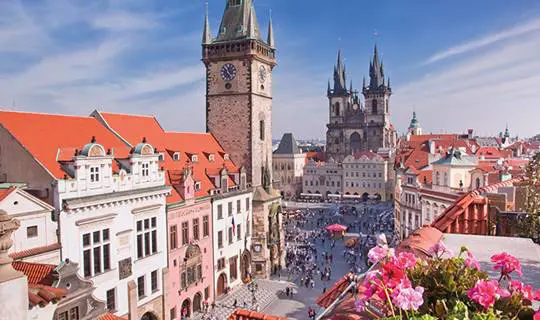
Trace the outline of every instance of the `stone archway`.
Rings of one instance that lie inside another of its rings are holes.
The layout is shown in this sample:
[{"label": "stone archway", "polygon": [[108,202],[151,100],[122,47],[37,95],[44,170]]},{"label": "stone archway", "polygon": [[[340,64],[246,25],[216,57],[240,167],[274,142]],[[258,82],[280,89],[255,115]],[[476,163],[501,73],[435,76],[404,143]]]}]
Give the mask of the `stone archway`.
[{"label": "stone archway", "polygon": [[240,263],[240,267],[242,280],[245,284],[251,281],[251,254],[246,249],[242,255]]},{"label": "stone archway", "polygon": [[362,197],[363,201],[367,201],[369,198],[369,194],[366,192],[362,194]]},{"label": "stone archway", "polygon": [[194,313],[200,311],[202,308],[202,294],[199,292],[195,294],[193,300],[193,311]]},{"label": "stone archway", "polygon": [[225,293],[226,288],[227,284],[227,278],[225,273],[221,273],[218,278],[217,282],[216,295],[218,297]]},{"label": "stone archway", "polygon": [[186,298],[182,303],[181,311],[181,315],[189,317],[191,314],[191,302],[189,298]]},{"label": "stone archway", "polygon": [[144,313],[140,320],[158,320],[157,316],[155,315],[151,312],[147,312],[145,313]]}]

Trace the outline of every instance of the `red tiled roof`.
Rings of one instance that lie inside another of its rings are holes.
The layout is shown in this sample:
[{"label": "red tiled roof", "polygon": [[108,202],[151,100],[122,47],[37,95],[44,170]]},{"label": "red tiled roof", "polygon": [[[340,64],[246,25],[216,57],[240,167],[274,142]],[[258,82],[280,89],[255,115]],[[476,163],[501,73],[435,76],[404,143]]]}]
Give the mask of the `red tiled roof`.
[{"label": "red tiled roof", "polygon": [[60,244],[59,243],[55,243],[50,245],[38,247],[33,248],[17,252],[13,252],[8,255],[13,259],[16,260],[36,255],[45,253],[56,250],[61,248]]},{"label": "red tiled roof", "polygon": [[346,275],[341,278],[330,288],[324,293],[316,299],[315,303],[320,306],[326,308],[332,304],[350,284],[348,280],[348,275]]},{"label": "red tiled roof", "polygon": [[17,189],[16,187],[10,187],[6,189],[0,189],[0,201],[4,200],[7,196]]},{"label": "red tiled roof", "polygon": [[25,262],[21,261],[13,261],[12,265],[15,270],[23,272],[28,278],[29,284],[35,284],[52,285],[53,280],[52,276],[52,272],[56,267],[56,265],[45,264]]},{"label": "red tiled roof", "polygon": [[99,316],[98,320],[126,320],[126,318],[120,317],[108,312],[106,313],[105,313],[100,316]]},{"label": "red tiled roof", "polygon": [[67,289],[52,287],[53,283],[52,271],[57,267],[54,265],[33,263],[18,261],[13,261],[12,265],[14,269],[23,273],[27,276],[28,282],[28,296],[30,305],[33,306],[38,305],[43,307],[44,306],[51,302],[56,302],[67,295]]},{"label": "red tiled roof", "polygon": [[0,125],[7,129],[28,152],[45,168],[56,178],[63,178],[65,173],[62,169],[60,164],[56,157],[63,154],[63,150],[69,150],[80,149],[91,141],[92,136],[96,138],[97,143],[101,144],[106,149],[113,149],[116,158],[124,158],[128,156],[129,150],[124,143],[92,117],[71,116],[8,111],[0,111]]},{"label": "red tiled roof", "polygon": [[243,309],[236,309],[228,318],[228,320],[287,320],[287,318],[286,317],[282,317],[274,316],[254,311],[247,310]]},{"label": "red tiled roof", "polygon": [[435,244],[441,240],[443,233],[437,229],[430,226],[424,226],[416,230],[399,244],[397,248],[398,252],[402,251],[406,251],[414,254],[418,257],[425,258],[429,256],[428,250]]},{"label": "red tiled roof", "polygon": [[[462,196],[454,203],[449,207],[432,223],[432,227],[436,228],[441,231],[447,233],[474,234],[486,234],[489,232],[487,224],[488,223],[487,208],[487,199],[482,196],[484,193],[497,191],[500,187],[510,186],[516,183],[523,181],[523,176],[509,180],[500,182],[474,190]],[[473,206],[481,206],[476,208]]]},{"label": "red tiled roof", "polygon": [[[194,180],[201,183],[201,189],[195,193],[197,197],[210,195],[210,190],[217,187],[207,172],[216,173],[224,167],[231,173],[236,173],[240,170],[232,161],[224,159],[225,152],[212,134],[208,133],[191,133],[167,132],[162,128],[154,117],[136,115],[116,114],[101,112],[97,114],[102,117],[111,129],[132,145],[139,143],[143,136],[154,147],[165,154],[164,159],[160,164],[167,170],[166,179],[166,184],[174,186],[183,181],[183,171],[188,165],[192,167]],[[179,192],[173,187],[172,194],[167,199],[167,203],[175,203],[183,200]],[[174,160],[172,155],[176,152],[180,153],[180,160]],[[229,176],[228,181],[229,186],[235,186],[234,180]],[[197,154],[197,162],[193,163],[191,158],[193,154]],[[214,161],[209,160],[208,154],[214,154]]]}]

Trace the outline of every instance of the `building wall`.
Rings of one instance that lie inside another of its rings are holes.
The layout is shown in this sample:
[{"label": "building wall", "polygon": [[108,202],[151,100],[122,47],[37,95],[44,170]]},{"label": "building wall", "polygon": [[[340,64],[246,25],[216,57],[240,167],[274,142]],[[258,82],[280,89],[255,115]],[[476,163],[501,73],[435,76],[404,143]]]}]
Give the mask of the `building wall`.
[{"label": "building wall", "polygon": [[[234,288],[242,283],[242,273],[240,261],[244,253],[249,254],[251,246],[251,237],[253,230],[253,202],[253,193],[251,192],[237,192],[221,195],[216,195],[212,201],[212,213],[213,227],[212,232],[213,238],[213,267],[214,295],[217,296],[218,279],[221,274],[225,274],[226,283],[227,287]],[[230,259],[237,256],[237,279],[231,279]],[[229,241],[229,228],[232,228],[232,223],[233,219],[236,228],[240,225],[240,238],[236,229],[231,241]],[[225,258],[225,262],[223,270],[218,268],[218,261]],[[221,248],[218,243],[218,233],[222,233],[223,245]],[[217,216],[220,205],[222,209],[222,217]],[[231,203],[232,212],[229,212],[229,203]],[[240,201],[240,209],[238,212],[238,201]],[[249,203],[249,207],[245,206]]]},{"label": "building wall", "polygon": [[273,154],[273,165],[274,179],[279,181],[275,186],[276,188],[283,192],[284,198],[297,197],[302,191],[302,184],[303,170],[305,163],[305,154],[293,154],[289,155],[279,154]]},{"label": "building wall", "polygon": [[33,189],[44,190],[39,196],[49,204],[53,204],[52,186],[54,179],[45,168],[40,165],[25,148],[0,124],[0,180],[12,182],[23,182],[27,183],[29,189]]},{"label": "building wall", "polygon": [[[178,206],[176,205],[168,206],[167,212],[168,228],[168,247],[169,249],[168,260],[167,292],[169,293],[167,299],[166,316],[170,314],[171,309],[175,308],[176,314],[180,316],[182,308],[182,303],[188,298],[193,311],[194,301],[195,294],[200,294],[202,303],[206,297],[210,304],[214,300],[213,275],[214,272],[212,234],[213,226],[212,211],[210,199],[203,199],[198,201],[191,201]],[[186,271],[184,265],[186,255],[186,251],[189,245],[198,246],[201,254],[201,258],[203,278],[202,280],[190,285],[186,288],[182,287],[182,272]],[[188,225],[188,244],[182,244],[182,225],[185,221]],[[199,240],[194,240],[194,219],[198,219],[199,229]],[[209,234],[204,237],[203,223],[204,217],[208,217],[209,229]],[[172,245],[171,229],[176,226],[176,247]]]},{"label": "building wall", "polygon": [[388,176],[388,162],[382,159],[371,159],[365,158],[356,159],[352,156],[348,156],[343,163],[344,194],[359,195],[366,193],[371,196],[376,194],[380,195],[382,200],[386,200],[390,196],[387,192]]},{"label": "building wall", "polygon": [[320,164],[310,163],[304,167],[303,186],[303,193],[312,194],[321,194],[326,199],[328,193],[336,195],[340,195],[343,194],[343,170],[341,166],[335,163],[330,163]]},{"label": "building wall", "polygon": [[[21,224],[19,228],[13,233],[12,238],[14,242],[9,252],[17,252],[33,248],[46,246],[54,244],[58,242],[56,233],[57,225],[53,219],[54,209],[48,205],[45,204],[38,199],[23,191],[19,190],[15,190],[0,202],[0,209],[5,211],[12,217],[16,218]],[[37,228],[37,232],[33,236],[33,228]]]}]

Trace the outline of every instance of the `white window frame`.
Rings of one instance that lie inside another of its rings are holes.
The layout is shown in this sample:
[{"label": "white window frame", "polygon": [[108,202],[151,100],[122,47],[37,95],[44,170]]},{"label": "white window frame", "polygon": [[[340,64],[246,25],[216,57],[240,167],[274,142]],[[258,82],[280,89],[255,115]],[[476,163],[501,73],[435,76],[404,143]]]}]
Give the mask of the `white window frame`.
[{"label": "white window frame", "polygon": [[[143,219],[137,220],[136,225],[135,245],[136,247],[136,259],[139,260],[158,253],[159,251],[159,242],[157,232],[158,227],[157,217],[149,217]],[[142,254],[143,255],[139,256],[138,242],[139,234],[142,238]],[[156,243],[155,244],[156,249],[154,253],[152,249],[154,246],[154,241],[152,240],[154,231],[156,235],[155,238]],[[147,235],[149,238],[149,252],[146,252],[146,239]],[[141,224],[141,230],[138,229],[138,225],[139,221]],[[155,218],[155,226],[152,226],[152,222]],[[145,221],[148,221],[148,227],[145,227]]]},{"label": "white window frame", "polygon": [[180,153],[178,152],[174,152],[173,155],[173,160],[175,161],[179,161],[180,159]]},{"label": "white window frame", "polygon": [[[81,258],[82,264],[81,269],[83,277],[94,277],[109,271],[112,269],[112,263],[111,254],[112,250],[111,241],[111,228],[104,228],[106,229],[101,229],[83,233],[81,236],[82,260]],[[95,256],[93,250],[100,247],[100,272],[95,273],[94,262]],[[88,249],[90,252],[90,274],[88,275],[85,274],[85,258],[84,254]],[[109,251],[109,257],[108,255],[109,264],[108,269],[105,269],[105,256],[104,249],[106,245],[108,245]],[[84,236],[88,234],[90,238],[90,244],[85,246],[83,242]],[[99,232],[100,237],[98,242],[94,241],[94,232]],[[103,241],[103,235],[105,230],[108,230],[108,239]]]},{"label": "white window frame", "polygon": [[92,183],[96,183],[100,181],[100,167],[98,166],[91,166],[90,169],[90,182]]},{"label": "white window frame", "polygon": [[142,177],[149,177],[149,162],[143,162],[141,165],[141,173]]}]

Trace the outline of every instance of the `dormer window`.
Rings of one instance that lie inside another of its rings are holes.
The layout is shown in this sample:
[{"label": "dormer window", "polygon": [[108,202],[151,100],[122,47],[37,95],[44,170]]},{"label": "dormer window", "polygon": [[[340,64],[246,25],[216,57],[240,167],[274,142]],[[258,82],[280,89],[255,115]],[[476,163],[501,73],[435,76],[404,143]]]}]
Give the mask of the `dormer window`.
[{"label": "dormer window", "polygon": [[215,158],[214,159],[214,154],[209,154],[208,158],[210,162],[214,162]]},{"label": "dormer window", "polygon": [[147,162],[142,164],[142,176],[144,177],[148,177],[149,175],[149,162],[148,164]]},{"label": "dormer window", "polygon": [[158,161],[164,161],[164,153],[159,153],[158,157]]},{"label": "dormer window", "polygon": [[230,160],[229,155],[230,154],[225,153],[223,157],[225,161],[229,161]]},{"label": "dormer window", "polygon": [[195,185],[195,191],[200,191],[201,189],[201,182],[196,182]]},{"label": "dormer window", "polygon": [[99,182],[100,177],[99,174],[99,167],[95,166],[90,168],[90,181],[93,182]]},{"label": "dormer window", "polygon": [[193,155],[191,156],[191,160],[193,163],[197,163],[198,161],[198,157],[197,155]]},{"label": "dormer window", "polygon": [[180,159],[180,154],[179,152],[175,152],[173,155],[173,160],[175,161],[179,161]]}]

